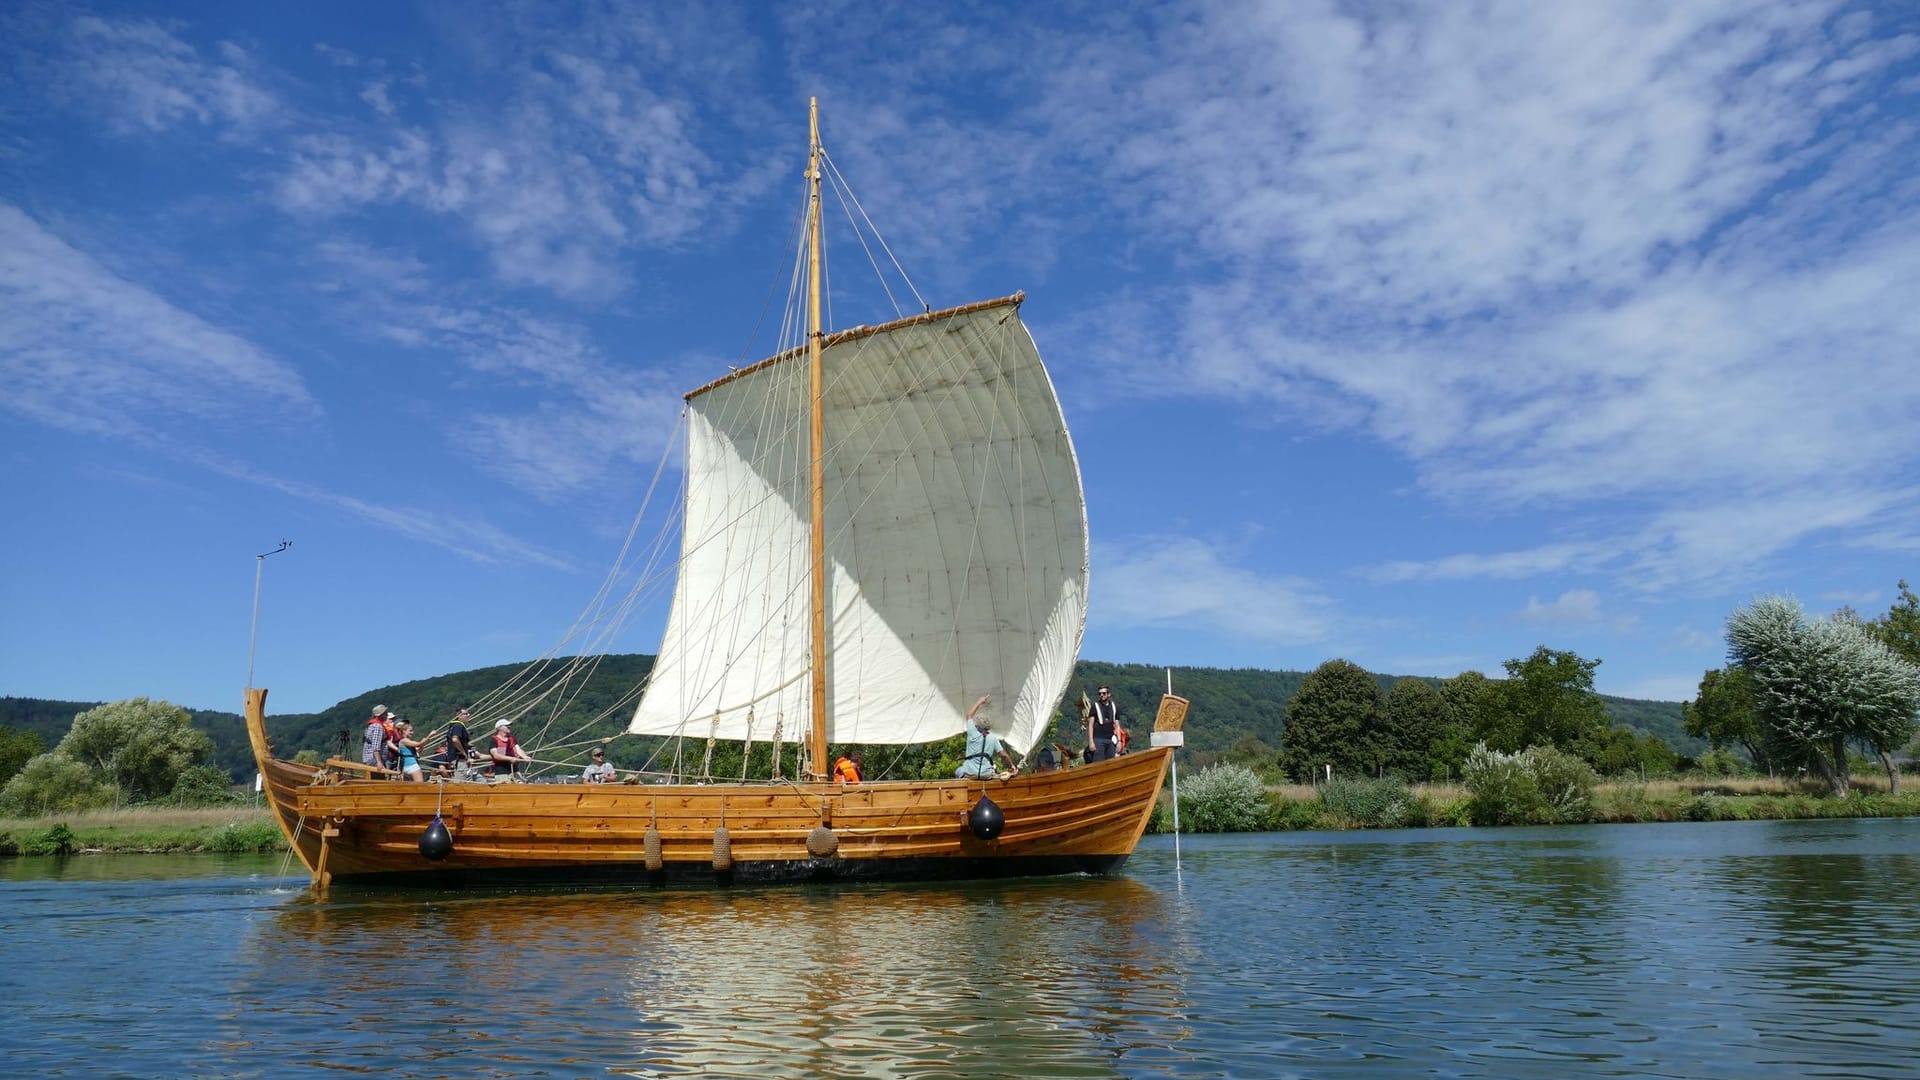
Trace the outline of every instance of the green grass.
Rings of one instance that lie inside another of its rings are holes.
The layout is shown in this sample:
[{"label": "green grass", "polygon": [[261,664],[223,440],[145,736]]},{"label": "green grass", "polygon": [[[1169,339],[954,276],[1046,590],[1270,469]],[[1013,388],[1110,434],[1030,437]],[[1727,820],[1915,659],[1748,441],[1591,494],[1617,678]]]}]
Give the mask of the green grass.
[{"label": "green grass", "polygon": [[248,807],[176,808],[170,807],[137,807],[114,810],[96,810],[29,818],[0,819],[0,855],[97,853],[239,853],[283,851],[286,847],[278,827],[264,808]]},{"label": "green grass", "polygon": [[[1598,823],[1816,819],[1875,817],[1920,817],[1920,783],[1906,780],[1900,797],[1887,793],[1885,777],[1855,776],[1851,795],[1835,799],[1818,783],[1760,778],[1697,778],[1603,783],[1594,789],[1590,821]],[[1375,822],[1353,812],[1350,806],[1328,804],[1316,787],[1305,785],[1267,785],[1265,828],[1270,831],[1341,830],[1397,825],[1404,827],[1468,826],[1470,794],[1458,784],[1421,784],[1408,786],[1409,799],[1403,815]],[[1150,824],[1150,832],[1171,831],[1171,815],[1162,808]],[[1195,831],[1183,820],[1185,831]]]}]

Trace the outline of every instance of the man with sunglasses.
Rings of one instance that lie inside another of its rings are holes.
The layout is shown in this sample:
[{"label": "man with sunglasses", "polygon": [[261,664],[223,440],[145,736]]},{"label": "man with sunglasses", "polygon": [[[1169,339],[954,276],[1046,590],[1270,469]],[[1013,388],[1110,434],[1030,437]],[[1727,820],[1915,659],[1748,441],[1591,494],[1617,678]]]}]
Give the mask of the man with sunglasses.
[{"label": "man with sunglasses", "polygon": [[1119,720],[1117,703],[1113,698],[1109,687],[1101,686],[1087,716],[1087,742],[1088,750],[1086,758],[1089,763],[1107,760],[1116,756],[1120,739],[1125,731]]}]

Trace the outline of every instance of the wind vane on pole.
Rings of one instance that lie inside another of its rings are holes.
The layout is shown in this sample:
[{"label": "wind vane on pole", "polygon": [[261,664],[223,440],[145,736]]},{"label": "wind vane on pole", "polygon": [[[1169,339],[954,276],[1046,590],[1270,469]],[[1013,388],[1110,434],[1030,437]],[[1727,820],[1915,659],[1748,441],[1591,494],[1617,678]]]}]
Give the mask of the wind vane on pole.
[{"label": "wind vane on pole", "polygon": [[265,557],[290,549],[291,541],[283,539],[277,548],[256,556],[256,580],[253,604],[252,624],[250,630],[249,661],[247,684],[248,689],[253,689],[253,682],[258,619],[263,568]]}]

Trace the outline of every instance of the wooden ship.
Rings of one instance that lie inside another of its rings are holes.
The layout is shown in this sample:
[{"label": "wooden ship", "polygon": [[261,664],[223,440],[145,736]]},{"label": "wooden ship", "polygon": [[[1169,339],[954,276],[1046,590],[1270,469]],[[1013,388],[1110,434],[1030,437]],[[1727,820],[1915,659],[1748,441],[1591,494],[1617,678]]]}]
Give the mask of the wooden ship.
[{"label": "wooden ship", "polygon": [[[804,339],[685,395],[686,471],[674,596],[659,654],[626,727],[631,735],[718,740],[794,746],[801,779],[606,784],[495,782],[477,776],[402,783],[345,760],[312,767],[276,757],[265,723],[266,689],[248,688],[244,714],[269,807],[317,887],[348,881],[506,884],[535,879],[697,883],[969,878],[1112,871],[1130,855],[1147,826],[1173,751],[1162,744],[1093,764],[968,778],[831,783],[827,747],[942,742],[969,729],[967,703],[992,694],[995,733],[1014,756],[1027,755],[1052,729],[1084,634],[1089,548],[1080,473],[1058,398],[1012,296],[830,333],[822,328],[821,182],[827,165],[814,105],[806,175]],[[1178,732],[1187,703],[1168,695],[1153,726]]]}]

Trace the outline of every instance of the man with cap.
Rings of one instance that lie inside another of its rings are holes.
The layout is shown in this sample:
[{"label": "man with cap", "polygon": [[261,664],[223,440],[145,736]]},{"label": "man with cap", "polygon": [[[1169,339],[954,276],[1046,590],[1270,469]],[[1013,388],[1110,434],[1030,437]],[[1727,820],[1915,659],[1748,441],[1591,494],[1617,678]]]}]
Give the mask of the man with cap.
[{"label": "man with cap", "polygon": [[613,783],[617,777],[615,768],[606,761],[604,747],[596,746],[590,752],[591,764],[584,769],[581,778],[583,783]]},{"label": "man with cap", "polygon": [[517,742],[512,734],[509,719],[502,718],[496,722],[490,748],[491,770],[494,778],[511,778],[518,764],[532,761],[531,757]]},{"label": "man with cap", "polygon": [[384,718],[388,710],[385,705],[375,705],[363,735],[362,763],[376,769],[384,768],[384,752],[387,739],[387,732]]},{"label": "man with cap", "polygon": [[983,694],[969,710],[965,717],[971,726],[967,733],[965,758],[955,773],[956,778],[988,779],[996,775],[995,758],[1005,763],[1010,774],[1017,774],[1019,768],[1001,741],[991,733],[992,722],[990,717],[979,711],[990,701],[989,696]]}]

